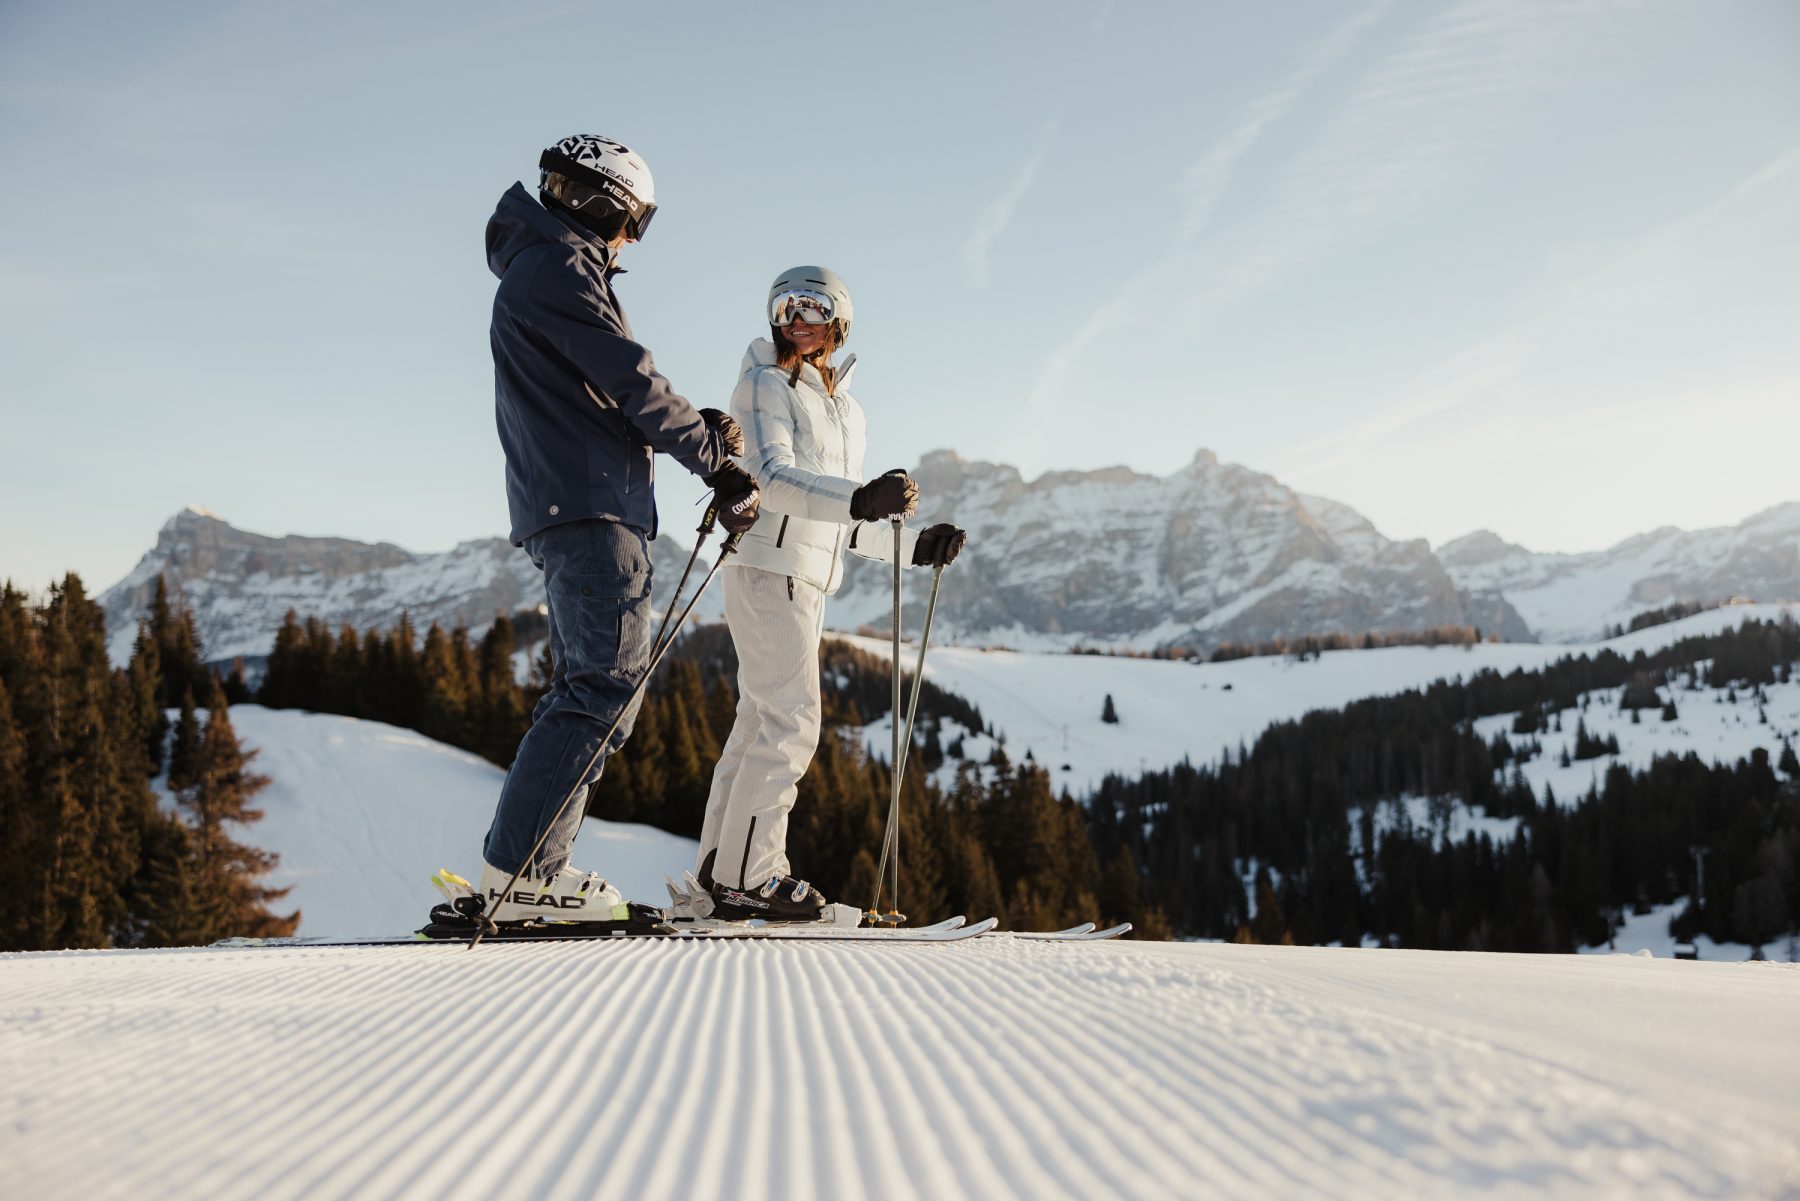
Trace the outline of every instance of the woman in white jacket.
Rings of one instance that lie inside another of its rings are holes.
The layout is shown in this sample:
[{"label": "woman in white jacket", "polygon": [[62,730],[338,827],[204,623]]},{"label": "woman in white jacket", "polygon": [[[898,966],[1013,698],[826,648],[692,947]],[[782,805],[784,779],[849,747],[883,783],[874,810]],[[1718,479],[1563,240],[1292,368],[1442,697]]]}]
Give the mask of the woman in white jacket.
[{"label": "woman in white jacket", "polygon": [[[725,611],[739,661],[739,701],[732,730],[715,769],[701,838],[698,878],[712,893],[715,917],[810,920],[827,902],[804,881],[792,878],[785,850],[788,815],[819,738],[821,702],[819,652],[825,598],[840,586],[844,551],[891,563],[894,546],[888,519],[916,512],[917,485],[900,469],[863,483],[865,416],[849,391],[855,358],[834,366],[831,356],[847,338],[854,315],[848,291],[834,271],[807,265],[783,272],[769,292],[770,339],[750,343],[731,402],[731,414],[746,434],[744,464],[762,486],[762,512],[724,572]],[[946,523],[919,531],[904,529],[900,553],[911,566],[950,563],[967,540],[964,532]]]}]

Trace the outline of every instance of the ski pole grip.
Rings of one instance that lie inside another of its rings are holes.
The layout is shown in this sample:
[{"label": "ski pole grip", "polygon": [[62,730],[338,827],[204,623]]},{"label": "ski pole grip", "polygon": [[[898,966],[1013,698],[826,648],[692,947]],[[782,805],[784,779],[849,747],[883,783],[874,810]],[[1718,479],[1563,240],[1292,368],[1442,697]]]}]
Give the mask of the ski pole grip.
[{"label": "ski pole grip", "polygon": [[715,527],[718,512],[717,503],[709,503],[705,510],[700,524],[697,530],[698,535],[703,539],[711,534]]},{"label": "ski pole grip", "polygon": [[736,554],[744,534],[742,530],[729,533],[722,547],[722,555]]}]

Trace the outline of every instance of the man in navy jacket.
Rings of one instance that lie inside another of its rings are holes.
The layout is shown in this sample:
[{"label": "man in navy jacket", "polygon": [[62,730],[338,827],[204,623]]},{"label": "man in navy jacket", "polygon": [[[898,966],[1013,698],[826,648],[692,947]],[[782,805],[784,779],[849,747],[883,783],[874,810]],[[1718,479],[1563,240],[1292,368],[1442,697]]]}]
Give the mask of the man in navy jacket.
[{"label": "man in navy jacket", "polygon": [[[496,421],[505,456],[512,537],[544,572],[554,677],[509,770],[485,844],[482,889],[489,919],[504,922],[534,917],[610,921],[624,898],[601,878],[567,866],[586,800],[579,796],[550,828],[564,798],[598,778],[607,757],[624,743],[635,717],[634,694],[649,662],[651,569],[648,541],[656,532],[652,458],[660,450],[713,487],[727,531],[755,522],[756,482],[729,458],[742,452],[742,434],[724,412],[694,409],[655,368],[649,351],[635,340],[611,284],[620,248],[643,235],[655,210],[651,176],[641,157],[611,139],[582,134],[544,151],[536,201],[517,182],[503,195],[485,233],[488,264],[498,279],[490,335],[495,371]],[[603,736],[617,718],[618,730],[597,759]]]}]

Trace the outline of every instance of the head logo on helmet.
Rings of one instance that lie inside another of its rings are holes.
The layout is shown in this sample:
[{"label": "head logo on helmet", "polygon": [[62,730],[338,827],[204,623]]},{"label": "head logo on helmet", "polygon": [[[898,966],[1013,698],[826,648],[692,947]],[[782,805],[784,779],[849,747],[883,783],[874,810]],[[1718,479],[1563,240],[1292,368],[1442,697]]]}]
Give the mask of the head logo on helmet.
[{"label": "head logo on helmet", "polygon": [[620,142],[600,135],[573,135],[544,150],[540,158],[540,199],[570,212],[584,225],[609,240],[622,233],[632,240],[642,239],[656,210],[651,172],[642,157]]}]

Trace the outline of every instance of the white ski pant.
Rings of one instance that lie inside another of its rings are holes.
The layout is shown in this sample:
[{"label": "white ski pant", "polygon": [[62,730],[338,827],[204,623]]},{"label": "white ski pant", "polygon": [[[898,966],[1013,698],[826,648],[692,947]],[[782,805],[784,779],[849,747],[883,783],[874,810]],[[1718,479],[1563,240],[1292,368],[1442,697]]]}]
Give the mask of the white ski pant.
[{"label": "white ski pant", "polygon": [[816,752],[821,726],[820,650],[825,596],[822,590],[802,580],[749,567],[732,567],[724,572],[725,613],[739,661],[738,684],[740,695],[733,727],[714,772],[700,843],[700,865],[716,849],[713,879],[728,886],[747,887],[791,872],[786,852],[788,817],[797,795],[797,785]]}]

